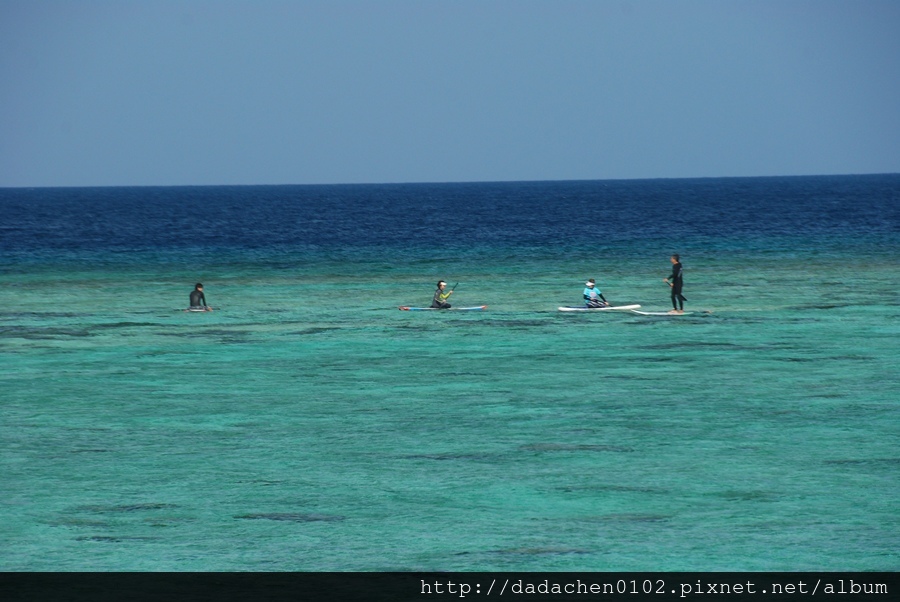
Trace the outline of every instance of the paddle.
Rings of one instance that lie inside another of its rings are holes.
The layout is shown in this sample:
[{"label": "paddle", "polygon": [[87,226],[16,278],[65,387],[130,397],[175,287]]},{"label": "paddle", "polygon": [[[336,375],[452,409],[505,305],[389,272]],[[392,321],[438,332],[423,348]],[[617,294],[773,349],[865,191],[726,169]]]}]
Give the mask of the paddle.
[{"label": "paddle", "polygon": [[458,285],[460,283],[456,282],[453,286],[447,293],[441,295],[441,302],[446,304],[446,301],[450,296]]},{"label": "paddle", "polygon": [[[687,301],[687,298],[682,295],[679,292],[679,297],[682,302]],[[668,279],[664,279],[664,280],[672,289],[674,286],[674,284],[668,281]]]}]

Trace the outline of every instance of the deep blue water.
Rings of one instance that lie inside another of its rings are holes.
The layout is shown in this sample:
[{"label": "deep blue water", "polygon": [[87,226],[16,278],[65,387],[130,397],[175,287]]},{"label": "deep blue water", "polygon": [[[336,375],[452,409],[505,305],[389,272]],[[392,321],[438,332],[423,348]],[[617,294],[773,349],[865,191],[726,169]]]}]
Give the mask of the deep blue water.
[{"label": "deep blue water", "polygon": [[681,249],[736,240],[739,247],[774,237],[816,237],[822,246],[887,241],[900,227],[900,175],[620,181],[375,185],[42,189],[0,189],[0,209],[4,215],[0,228],[0,251],[19,260],[30,253],[75,252],[230,249],[235,251],[356,253],[374,248],[401,247],[421,253],[431,249],[452,250],[488,247],[540,247],[562,251],[607,250],[630,245],[634,241],[659,240]]}]

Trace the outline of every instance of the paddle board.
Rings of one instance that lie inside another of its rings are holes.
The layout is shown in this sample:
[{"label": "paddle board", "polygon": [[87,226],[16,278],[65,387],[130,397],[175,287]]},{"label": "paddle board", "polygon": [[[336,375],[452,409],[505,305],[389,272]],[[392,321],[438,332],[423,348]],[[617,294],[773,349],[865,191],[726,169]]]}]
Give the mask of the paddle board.
[{"label": "paddle board", "polygon": [[588,307],[584,306],[574,307],[558,307],[558,311],[569,312],[599,311],[634,310],[642,306],[638,304],[632,304],[634,305],[599,307]]},{"label": "paddle board", "polygon": [[400,306],[398,310],[405,311],[480,311],[486,309],[488,305],[480,305],[482,306],[464,307],[453,307],[448,309],[444,309],[427,307],[420,307]]},{"label": "paddle board", "polygon": [[646,312],[634,310],[630,310],[635,314],[647,316],[656,316],[677,317],[686,315],[690,315],[694,312],[673,313],[667,312]]}]

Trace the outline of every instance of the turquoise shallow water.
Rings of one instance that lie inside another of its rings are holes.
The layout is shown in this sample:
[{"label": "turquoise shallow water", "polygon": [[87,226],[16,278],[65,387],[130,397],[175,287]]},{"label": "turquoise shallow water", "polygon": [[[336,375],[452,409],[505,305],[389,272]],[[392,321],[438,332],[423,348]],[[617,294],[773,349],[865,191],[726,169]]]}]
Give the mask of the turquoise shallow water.
[{"label": "turquoise shallow water", "polygon": [[[107,258],[110,264],[70,257],[7,271],[0,288],[1,438],[0,567],[5,570],[779,570],[897,570],[900,566],[900,430],[896,261],[889,245],[798,251],[776,238],[740,248],[726,241],[696,247],[685,257],[690,316],[674,318],[558,313],[557,305],[578,304],[584,277],[596,276],[610,299],[664,311],[668,306],[666,251],[589,259],[547,251],[498,249],[434,260],[369,253],[359,259],[206,261],[202,269],[139,252]],[[460,305],[488,303],[486,313],[399,312],[397,305],[428,303],[437,277],[461,283],[453,300]],[[203,278],[212,314],[178,312],[196,278]]]},{"label": "turquoise shallow water", "polygon": [[[900,227],[900,176],[433,185],[147,189],[0,189],[0,569],[18,571],[685,570],[897,570],[900,566],[900,384],[896,285]],[[557,306],[579,304],[585,278],[596,277],[607,299],[668,310],[668,256],[674,250],[684,257],[688,317],[557,313]],[[428,304],[438,278],[459,283],[453,303],[490,306],[486,312],[400,312],[397,306]],[[204,282],[213,313],[182,312],[195,281]]]}]

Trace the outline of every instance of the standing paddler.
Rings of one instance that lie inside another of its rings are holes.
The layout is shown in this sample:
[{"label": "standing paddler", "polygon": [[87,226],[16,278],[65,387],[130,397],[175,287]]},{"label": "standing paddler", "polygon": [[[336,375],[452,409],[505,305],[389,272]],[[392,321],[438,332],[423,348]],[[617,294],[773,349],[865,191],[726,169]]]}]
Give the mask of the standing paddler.
[{"label": "standing paddler", "polygon": [[683,268],[678,254],[673,254],[670,258],[671,263],[673,264],[672,273],[669,277],[663,280],[671,287],[671,297],[673,308],[669,313],[679,314],[684,313],[684,303],[687,299],[682,295],[683,281]]}]

